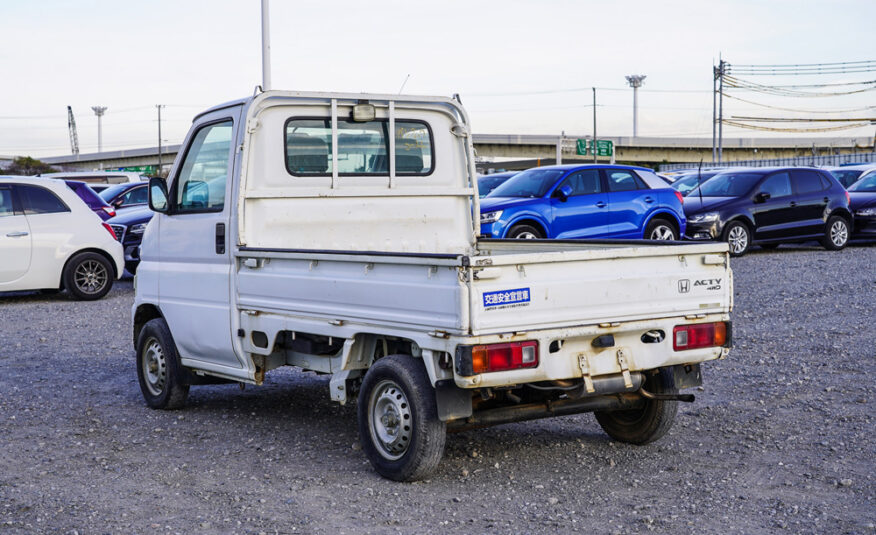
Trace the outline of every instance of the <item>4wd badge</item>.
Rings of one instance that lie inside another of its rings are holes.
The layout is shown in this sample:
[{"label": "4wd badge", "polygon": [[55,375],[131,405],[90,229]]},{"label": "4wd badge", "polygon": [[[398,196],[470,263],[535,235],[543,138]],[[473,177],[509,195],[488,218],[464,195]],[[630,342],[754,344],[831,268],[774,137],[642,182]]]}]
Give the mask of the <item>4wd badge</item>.
[{"label": "4wd badge", "polygon": [[688,279],[683,279],[678,281],[678,292],[681,293],[688,293],[690,290],[690,280]]}]

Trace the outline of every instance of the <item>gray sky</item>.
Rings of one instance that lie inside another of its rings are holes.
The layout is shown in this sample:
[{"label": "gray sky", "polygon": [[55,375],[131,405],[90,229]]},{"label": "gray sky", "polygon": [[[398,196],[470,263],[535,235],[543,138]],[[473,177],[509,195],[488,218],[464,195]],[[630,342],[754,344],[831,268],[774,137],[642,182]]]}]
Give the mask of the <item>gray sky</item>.
[{"label": "gray sky", "polygon": [[[876,60],[872,37],[876,3],[871,0],[647,1],[497,0],[391,1],[271,0],[273,86],[282,89],[397,93],[409,73],[405,93],[448,95],[459,92],[470,113],[475,133],[592,133],[591,85],[598,87],[598,131],[605,136],[632,135],[632,92],[623,76],[636,73],[648,75],[639,97],[639,136],[711,136],[711,68],[719,53],[732,64],[790,64]],[[114,0],[0,0],[0,155],[50,156],[70,153],[65,106],[71,105],[76,116],[82,153],[97,149],[97,121],[90,106],[105,105],[103,150],[157,145],[156,104],[163,103],[163,137],[167,143],[180,143],[194,114],[211,105],[251,94],[261,79],[260,40],[260,4],[258,0]],[[845,116],[873,117],[876,90],[842,97],[793,98],[738,91],[731,94],[756,103],[797,110],[851,110]],[[876,79],[876,73],[810,77],[756,77],[749,80],[772,85],[852,82]],[[787,117],[816,115],[761,107],[736,100],[726,100],[725,115]],[[876,126],[819,135],[872,137]],[[771,134],[725,126],[725,136],[766,136]]]}]

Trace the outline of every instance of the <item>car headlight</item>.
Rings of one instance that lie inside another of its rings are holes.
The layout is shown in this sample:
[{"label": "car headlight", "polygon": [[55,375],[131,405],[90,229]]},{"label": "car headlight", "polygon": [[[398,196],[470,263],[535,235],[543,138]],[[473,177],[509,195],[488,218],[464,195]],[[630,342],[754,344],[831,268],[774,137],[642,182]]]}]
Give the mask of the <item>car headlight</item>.
[{"label": "car headlight", "polygon": [[719,218],[719,214],[716,212],[706,212],[708,213],[697,214],[692,216],[687,219],[688,223],[700,223],[711,222],[715,221]]},{"label": "car headlight", "polygon": [[128,232],[130,234],[143,234],[148,223],[143,223],[131,226]]},{"label": "car headlight", "polygon": [[876,216],[876,207],[866,207],[868,208],[863,208],[856,211],[854,215],[859,216],[869,217]]},{"label": "car headlight", "polygon": [[488,224],[493,223],[499,220],[503,212],[500,210],[498,211],[489,212],[485,213],[481,213],[480,218],[480,224]]}]

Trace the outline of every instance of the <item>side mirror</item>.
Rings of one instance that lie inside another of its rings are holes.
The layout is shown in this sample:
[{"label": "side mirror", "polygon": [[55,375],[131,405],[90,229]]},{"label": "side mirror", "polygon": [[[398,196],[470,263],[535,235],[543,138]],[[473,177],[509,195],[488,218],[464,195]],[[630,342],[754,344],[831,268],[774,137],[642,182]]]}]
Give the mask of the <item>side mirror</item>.
[{"label": "side mirror", "polygon": [[770,199],[771,195],[769,193],[765,192],[761,192],[756,195],[754,199],[755,203],[763,203]]},{"label": "side mirror", "polygon": [[562,202],[566,202],[573,192],[572,187],[567,184],[560,187],[557,191],[557,195]]},{"label": "side mirror", "polygon": [[149,196],[148,203],[151,210],[161,213],[168,213],[169,210],[167,186],[163,178],[157,177],[152,177],[149,181]]}]

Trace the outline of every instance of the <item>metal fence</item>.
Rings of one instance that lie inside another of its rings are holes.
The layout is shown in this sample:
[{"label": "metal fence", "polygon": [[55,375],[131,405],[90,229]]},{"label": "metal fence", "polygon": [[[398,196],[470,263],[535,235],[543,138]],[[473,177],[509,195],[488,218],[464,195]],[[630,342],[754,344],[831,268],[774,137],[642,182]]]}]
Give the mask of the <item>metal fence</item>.
[{"label": "metal fence", "polygon": [[[876,163],[876,152],[868,153],[842,154],[817,156],[813,155],[796,157],[752,160],[739,160],[725,161],[720,164],[721,167],[770,167],[803,166],[819,167],[824,166],[837,166],[845,164],[857,164]],[[660,171],[668,171],[686,169],[695,169],[699,167],[700,163],[678,163],[674,164],[660,164]],[[716,167],[716,164],[703,162],[703,167]]]}]

